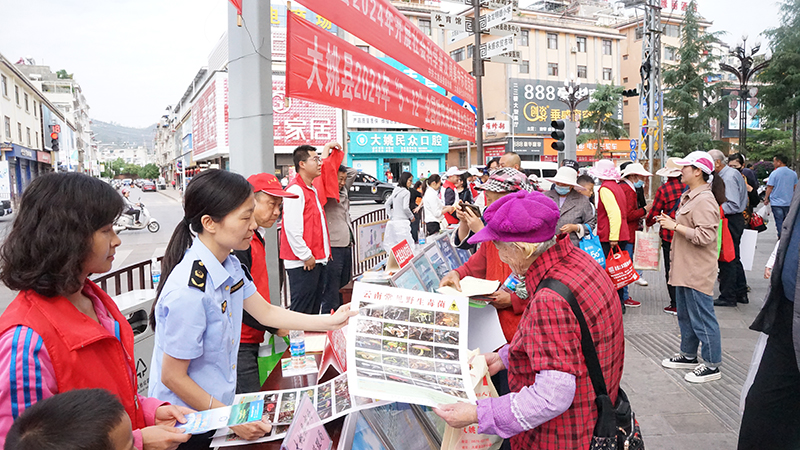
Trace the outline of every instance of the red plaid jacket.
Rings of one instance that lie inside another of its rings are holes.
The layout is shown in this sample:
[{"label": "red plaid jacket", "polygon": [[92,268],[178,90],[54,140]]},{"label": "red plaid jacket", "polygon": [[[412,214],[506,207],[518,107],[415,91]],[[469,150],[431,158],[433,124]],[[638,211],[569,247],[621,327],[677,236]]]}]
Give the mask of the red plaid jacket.
[{"label": "red plaid jacket", "polygon": [[[512,391],[519,392],[522,387],[532,385],[538,371],[553,370],[573,374],[576,378],[576,391],[572,405],[565,413],[548,422],[511,438],[513,449],[542,449],[563,450],[588,448],[597,416],[594,393],[581,349],[579,325],[567,301],[549,289],[544,289],[535,295],[528,305],[509,349],[509,383]],[[572,291],[581,307],[592,335],[611,400],[615,402],[623,369],[624,355],[624,338],[621,306],[617,294],[605,272],[589,255],[573,245],[566,235],[561,235],[554,246],[537,259],[526,274],[526,285],[531,295],[543,278],[553,278],[567,285]]]},{"label": "red plaid jacket", "polygon": [[[654,225],[656,221],[655,219],[662,211],[674,219],[677,205],[685,186],[680,182],[680,177],[669,177],[665,183],[659,187],[655,195],[652,206],[646,218],[646,225],[649,227]],[[661,228],[659,233],[662,240],[668,242],[672,242],[674,231]]]}]

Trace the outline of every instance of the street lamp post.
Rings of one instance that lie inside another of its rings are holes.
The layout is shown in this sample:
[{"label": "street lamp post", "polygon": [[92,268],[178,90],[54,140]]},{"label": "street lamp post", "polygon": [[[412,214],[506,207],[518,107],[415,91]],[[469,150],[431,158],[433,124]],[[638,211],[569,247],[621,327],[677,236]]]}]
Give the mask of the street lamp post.
[{"label": "street lamp post", "polygon": [[[577,130],[578,119],[576,121],[575,112],[578,105],[589,98],[589,89],[580,86],[580,80],[576,81],[574,77],[571,76],[564,81],[564,87],[558,88],[558,99],[568,106],[570,113],[567,120],[574,123],[572,130]],[[577,160],[577,148],[570,146],[564,150],[564,157],[568,159]]]},{"label": "street lamp post", "polygon": [[768,66],[769,61],[767,60],[753,66],[753,57],[760,49],[760,44],[756,43],[748,53],[746,47],[747,36],[742,36],[742,43],[729,53],[740,61],[740,65],[738,69],[725,63],[720,63],[721,69],[735,75],[739,82],[739,143],[742,153],[746,155],[747,119],[747,108],[749,92],[749,88],[748,84],[752,76],[757,72]]}]

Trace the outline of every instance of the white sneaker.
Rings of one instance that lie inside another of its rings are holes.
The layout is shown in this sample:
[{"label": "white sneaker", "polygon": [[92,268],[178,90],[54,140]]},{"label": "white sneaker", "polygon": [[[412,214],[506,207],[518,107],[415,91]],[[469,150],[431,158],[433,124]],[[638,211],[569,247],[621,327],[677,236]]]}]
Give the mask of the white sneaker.
[{"label": "white sneaker", "polygon": [[640,286],[648,286],[649,284],[648,282],[641,277],[635,282]]},{"label": "white sneaker", "polygon": [[699,364],[693,371],[686,374],[684,379],[689,382],[696,383],[702,383],[721,379],[721,374],[719,368],[713,369],[708,367],[704,364]]}]

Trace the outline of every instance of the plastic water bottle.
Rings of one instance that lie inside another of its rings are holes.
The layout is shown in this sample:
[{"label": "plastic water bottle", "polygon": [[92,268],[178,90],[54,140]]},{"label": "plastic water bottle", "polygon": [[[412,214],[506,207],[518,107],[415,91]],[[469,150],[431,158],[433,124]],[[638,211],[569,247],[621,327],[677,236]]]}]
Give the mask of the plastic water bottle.
[{"label": "plastic water bottle", "polygon": [[424,236],[420,236],[418,240],[420,246],[421,245],[425,245],[426,243],[426,238]]},{"label": "plastic water bottle", "polygon": [[151,273],[152,281],[155,288],[160,282],[161,271],[160,262],[155,258],[151,258]]},{"label": "plastic water bottle", "polygon": [[290,347],[292,362],[292,367],[295,369],[301,369],[305,367],[305,357],[306,353],[305,350],[304,331],[300,330],[290,330]]}]

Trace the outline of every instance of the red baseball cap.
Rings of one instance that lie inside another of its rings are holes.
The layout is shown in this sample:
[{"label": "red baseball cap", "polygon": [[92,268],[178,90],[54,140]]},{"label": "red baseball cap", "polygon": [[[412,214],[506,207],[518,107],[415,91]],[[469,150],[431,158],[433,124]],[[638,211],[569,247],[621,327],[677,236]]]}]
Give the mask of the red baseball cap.
[{"label": "red baseball cap", "polygon": [[286,192],[282,187],[280,182],[275,175],[267,173],[261,173],[252,175],[248,178],[248,182],[253,186],[253,192],[264,192],[275,197],[290,198],[298,198],[299,196],[295,194]]}]

